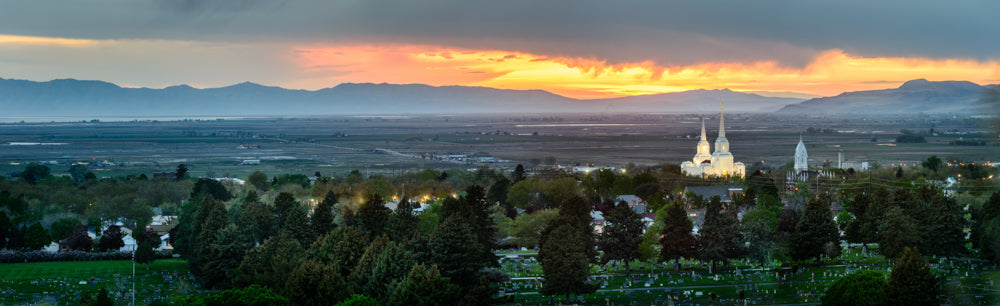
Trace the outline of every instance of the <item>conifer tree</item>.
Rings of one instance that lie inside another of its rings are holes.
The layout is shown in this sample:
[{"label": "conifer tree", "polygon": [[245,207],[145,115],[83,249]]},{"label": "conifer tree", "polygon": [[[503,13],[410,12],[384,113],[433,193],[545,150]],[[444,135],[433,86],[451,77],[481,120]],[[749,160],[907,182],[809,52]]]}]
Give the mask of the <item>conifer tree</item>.
[{"label": "conifer tree", "polygon": [[383,234],[388,223],[389,217],[391,215],[392,211],[385,206],[382,197],[376,193],[371,193],[366,202],[362,204],[358,211],[357,216],[361,224],[361,228],[372,235],[373,238]]},{"label": "conifer tree", "polygon": [[626,268],[626,272],[630,275],[630,262],[639,256],[638,250],[643,238],[642,235],[645,227],[640,216],[623,202],[610,212],[606,219],[607,224],[598,238],[598,248],[604,252],[601,258],[601,265],[606,264],[612,260],[617,260],[624,261]]},{"label": "conifer tree", "polygon": [[316,238],[314,229],[311,225],[310,219],[308,215],[307,208],[302,204],[297,204],[290,209],[282,229],[290,233],[302,245],[311,245]]},{"label": "conifer tree", "polygon": [[422,264],[418,264],[413,266],[407,275],[403,280],[395,289],[389,302],[389,305],[441,305],[452,304],[456,302],[460,295],[459,288],[453,284],[448,278],[442,276],[435,265],[427,266]]},{"label": "conifer tree", "polygon": [[792,257],[798,260],[818,257],[824,253],[824,247],[829,243],[833,243],[835,247],[839,249],[840,238],[836,223],[833,220],[830,211],[830,200],[829,195],[823,195],[811,199],[806,205],[802,218],[799,221],[796,227],[796,232],[792,240],[793,247],[791,251]]},{"label": "conifer tree", "polygon": [[545,277],[542,293],[546,295],[565,295],[568,301],[569,294],[580,294],[593,292],[596,288],[588,282],[590,263],[595,262],[596,256],[595,240],[591,224],[590,207],[580,196],[573,196],[562,205],[557,216],[550,220],[548,224],[543,228],[540,238],[538,259],[541,264]]},{"label": "conifer tree", "polygon": [[472,286],[478,278],[478,272],[482,267],[478,261],[474,260],[479,254],[482,247],[478,242],[472,228],[462,219],[461,215],[456,213],[442,221],[434,231],[428,243],[429,252],[427,262],[438,266],[442,275],[451,279],[454,284],[461,286]]},{"label": "conifer tree", "polygon": [[350,287],[341,275],[336,268],[316,261],[306,261],[295,269],[290,275],[284,288],[282,294],[295,304],[300,305],[328,305],[335,304],[348,298],[353,292]]},{"label": "conifer tree", "polygon": [[39,250],[44,247],[48,246],[52,242],[48,231],[44,229],[38,221],[29,226],[24,234],[25,240],[25,244],[28,249],[35,250]]},{"label": "conifer tree", "polygon": [[716,263],[736,258],[741,255],[742,251],[743,241],[739,229],[739,225],[738,221],[731,213],[722,211],[721,199],[717,196],[713,196],[706,206],[705,220],[703,225],[699,230],[699,255],[702,259],[711,262],[712,271],[716,271]]},{"label": "conifer tree", "polygon": [[247,251],[235,275],[235,282],[240,286],[247,286],[253,284],[261,285],[276,291],[283,290],[287,279],[292,271],[301,264],[304,251],[299,242],[286,232],[282,231],[277,234],[266,239],[264,243]]},{"label": "conifer tree", "polygon": [[916,250],[907,247],[902,252],[901,256],[894,265],[883,293],[883,305],[936,305],[941,304],[938,295],[940,289],[938,281],[932,273],[928,264]]},{"label": "conifer tree", "polygon": [[660,259],[664,261],[674,260],[676,265],[676,271],[680,269],[679,259],[683,257],[690,257],[696,254],[696,240],[693,234],[693,223],[680,203],[672,203],[667,209],[667,213],[663,218],[664,225],[659,242],[661,246]]},{"label": "conifer tree", "polygon": [[332,190],[327,192],[323,199],[314,209],[312,217],[312,223],[314,230],[316,236],[322,236],[327,234],[335,227],[333,211],[334,206],[338,201],[336,194]]},{"label": "conifer tree", "polygon": [[915,247],[919,242],[919,237],[917,233],[917,228],[912,219],[905,214],[904,210],[898,207],[891,207],[885,215],[885,221],[880,227],[880,237],[879,250],[881,254],[888,258],[898,258],[907,247]]}]

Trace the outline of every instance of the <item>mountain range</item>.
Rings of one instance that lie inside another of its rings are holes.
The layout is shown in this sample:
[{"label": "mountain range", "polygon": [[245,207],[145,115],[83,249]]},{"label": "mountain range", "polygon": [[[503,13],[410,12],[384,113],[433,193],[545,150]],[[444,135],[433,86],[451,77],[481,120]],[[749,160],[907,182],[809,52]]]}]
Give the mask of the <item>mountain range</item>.
[{"label": "mountain range", "polygon": [[471,113],[617,112],[715,113],[719,103],[724,103],[728,112],[776,112],[800,113],[807,112],[826,113],[832,111],[855,112],[859,109],[868,109],[867,113],[896,112],[903,111],[897,104],[908,103],[909,107],[924,112],[975,112],[982,99],[984,87],[968,82],[930,82],[922,80],[911,81],[896,89],[848,93],[833,97],[811,99],[777,98],[727,90],[700,90],[605,99],[583,100],[569,98],[541,90],[515,90],[462,86],[433,86],[417,84],[397,84],[347,83],[315,91],[286,89],[247,82],[225,87],[200,89],[185,85],[172,86],[161,89],[139,88],[125,88],[108,82],[63,79],[41,82],[0,78],[0,107],[4,116],[167,116],[190,115],[321,115]]}]

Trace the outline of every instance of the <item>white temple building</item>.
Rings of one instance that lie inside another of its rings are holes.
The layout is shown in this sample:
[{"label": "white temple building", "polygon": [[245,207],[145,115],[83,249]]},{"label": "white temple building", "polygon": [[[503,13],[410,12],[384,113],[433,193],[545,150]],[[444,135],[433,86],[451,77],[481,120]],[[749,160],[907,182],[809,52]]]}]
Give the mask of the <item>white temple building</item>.
[{"label": "white temple building", "polygon": [[796,173],[808,171],[808,154],[800,134],[800,139],[796,147],[794,157],[794,169]]},{"label": "white temple building", "polygon": [[710,149],[706,134],[704,116],[702,120],[701,137],[698,143],[696,154],[691,161],[686,161],[681,164],[681,169],[684,174],[691,176],[745,176],[745,165],[741,162],[735,162],[734,157],[729,151],[729,142],[725,135],[724,118],[724,113],[721,109],[720,103],[720,124],[719,135],[715,143],[715,151],[709,155]]}]

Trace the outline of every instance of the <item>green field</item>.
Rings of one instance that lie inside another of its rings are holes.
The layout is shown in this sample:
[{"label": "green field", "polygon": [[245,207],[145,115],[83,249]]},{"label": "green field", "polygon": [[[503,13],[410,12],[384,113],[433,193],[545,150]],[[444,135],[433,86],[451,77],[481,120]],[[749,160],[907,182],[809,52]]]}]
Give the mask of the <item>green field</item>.
[{"label": "green field", "polygon": [[[61,303],[76,304],[85,293],[94,295],[102,288],[107,288],[112,298],[121,303],[131,302],[132,274],[132,261],[87,261],[85,262],[53,262],[0,264],[0,301],[0,305],[29,302],[34,303]],[[197,292],[197,285],[188,270],[186,261],[178,259],[155,260],[147,270],[145,265],[135,265],[135,279],[136,301],[143,304],[158,300],[166,300],[176,296],[184,296]]]}]

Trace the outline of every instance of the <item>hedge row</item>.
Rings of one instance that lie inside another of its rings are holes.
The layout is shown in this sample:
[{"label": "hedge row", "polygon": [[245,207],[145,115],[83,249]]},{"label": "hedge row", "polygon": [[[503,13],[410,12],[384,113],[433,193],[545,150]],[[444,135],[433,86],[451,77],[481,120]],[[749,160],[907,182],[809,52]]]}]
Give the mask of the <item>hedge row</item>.
[{"label": "hedge row", "polygon": [[[0,251],[0,263],[42,262],[63,261],[93,261],[116,260],[130,260],[133,253],[120,251],[103,252],[68,251],[54,252],[40,251]],[[153,253],[157,259],[172,258],[172,252],[168,251],[158,251]]]}]

